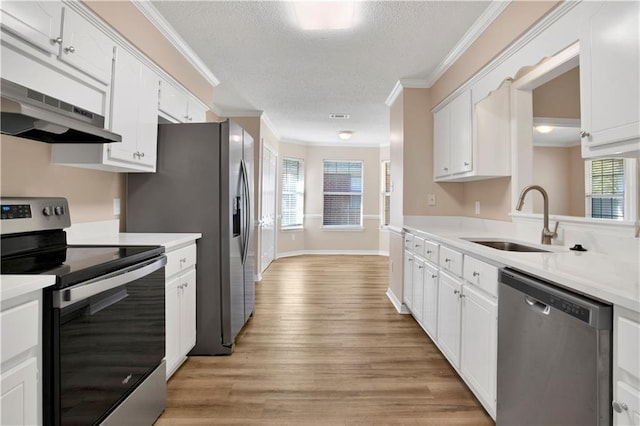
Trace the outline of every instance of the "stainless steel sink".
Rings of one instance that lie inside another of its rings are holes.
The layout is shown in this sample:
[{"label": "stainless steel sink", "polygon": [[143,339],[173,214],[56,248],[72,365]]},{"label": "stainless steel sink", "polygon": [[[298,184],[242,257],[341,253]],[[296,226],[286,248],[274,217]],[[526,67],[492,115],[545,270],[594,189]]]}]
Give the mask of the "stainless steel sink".
[{"label": "stainless steel sink", "polygon": [[535,247],[529,246],[514,242],[508,241],[496,241],[474,240],[467,240],[474,243],[479,244],[496,249],[505,251],[524,252],[551,252],[548,250],[546,250]]}]

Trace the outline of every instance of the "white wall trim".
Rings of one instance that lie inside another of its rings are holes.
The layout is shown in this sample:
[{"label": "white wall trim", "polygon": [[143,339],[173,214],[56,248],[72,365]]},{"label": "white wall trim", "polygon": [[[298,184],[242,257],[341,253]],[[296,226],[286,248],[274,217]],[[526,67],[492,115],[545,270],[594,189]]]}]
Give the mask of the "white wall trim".
[{"label": "white wall trim", "polygon": [[426,81],[428,85],[427,87],[431,87],[465,52],[491,24],[506,8],[510,4],[510,0],[506,1],[493,1],[482,14],[474,23],[443,60],[429,76]]},{"label": "white wall trim", "polygon": [[384,256],[388,256],[388,252],[384,251],[374,250],[298,250],[300,251],[283,252],[277,253],[276,258],[278,259],[288,257],[308,255],[361,255]]},{"label": "white wall trim", "polygon": [[215,87],[220,84],[220,82],[188,44],[184,41],[172,27],[149,1],[132,0],[132,3],[164,36],[203,77],[211,84]]},{"label": "white wall trim", "polygon": [[238,110],[228,109],[230,110],[223,109],[216,105],[214,100],[214,104],[211,109],[215,114],[221,117],[227,118],[240,117],[261,117],[265,111],[259,110],[250,109],[244,110]]},{"label": "white wall trim", "polygon": [[469,79],[457,88],[439,103],[432,108],[432,112],[436,111],[440,109],[461,93],[473,87],[476,83],[484,78],[499,66],[506,61],[542,33],[554,23],[580,3],[579,1],[565,1],[552,10],[535,24],[531,29],[501,52],[491,61]]},{"label": "white wall trim", "polygon": [[404,88],[429,88],[430,86],[427,80],[419,79],[399,79],[396,83],[390,94],[386,100],[385,99],[385,104],[390,107],[391,107],[398,97]]},{"label": "white wall trim", "polygon": [[[266,127],[270,128],[269,129],[273,134],[275,136],[277,140],[281,139],[279,132],[275,129],[275,127],[265,111],[261,116],[261,118]],[[272,150],[272,152],[276,152],[278,151]]]},{"label": "white wall trim", "polygon": [[391,302],[396,310],[399,314],[408,314],[410,313],[406,306],[401,303],[397,298],[393,292],[388,288],[386,292],[386,294],[388,298]]}]

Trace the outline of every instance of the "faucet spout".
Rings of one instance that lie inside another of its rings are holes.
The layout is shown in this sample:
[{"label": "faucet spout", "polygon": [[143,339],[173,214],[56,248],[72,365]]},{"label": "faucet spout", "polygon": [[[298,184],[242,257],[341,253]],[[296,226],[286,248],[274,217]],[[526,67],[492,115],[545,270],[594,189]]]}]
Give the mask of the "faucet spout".
[{"label": "faucet spout", "polygon": [[548,194],[540,185],[530,185],[523,188],[520,194],[516,206],[516,210],[520,211],[524,204],[524,199],[527,193],[532,190],[536,190],[540,192],[543,198],[543,226],[541,242],[544,245],[550,245],[552,238],[557,237],[557,228],[558,224],[556,221],[555,230],[551,231],[549,228],[549,216],[548,209],[549,211]]}]

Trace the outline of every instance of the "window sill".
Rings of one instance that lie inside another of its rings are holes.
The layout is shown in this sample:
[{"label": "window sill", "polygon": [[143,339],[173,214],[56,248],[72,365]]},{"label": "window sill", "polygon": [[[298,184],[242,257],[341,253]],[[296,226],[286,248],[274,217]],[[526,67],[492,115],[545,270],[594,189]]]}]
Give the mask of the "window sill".
[{"label": "window sill", "polygon": [[341,232],[364,232],[365,228],[361,226],[322,226],[319,228],[323,231],[335,232],[333,231]]},{"label": "window sill", "polygon": [[290,231],[299,231],[304,229],[304,226],[302,225],[298,225],[300,226],[296,226],[284,227],[279,230],[285,232]]}]

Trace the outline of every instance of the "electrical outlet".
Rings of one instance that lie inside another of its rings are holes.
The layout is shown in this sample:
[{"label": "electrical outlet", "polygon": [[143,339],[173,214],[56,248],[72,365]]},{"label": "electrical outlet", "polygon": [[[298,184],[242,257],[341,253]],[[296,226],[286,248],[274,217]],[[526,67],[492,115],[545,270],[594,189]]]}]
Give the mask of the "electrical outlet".
[{"label": "electrical outlet", "polygon": [[475,214],[478,215],[480,214],[480,201],[475,201]]},{"label": "electrical outlet", "polygon": [[436,206],[436,198],[435,194],[427,194],[427,204],[430,206]]},{"label": "electrical outlet", "polygon": [[121,213],[121,206],[120,199],[118,198],[114,198],[113,201],[113,214],[116,215],[120,215]]},{"label": "electrical outlet", "polygon": [[295,233],[291,233],[291,240],[294,241],[295,241],[296,236]]}]

